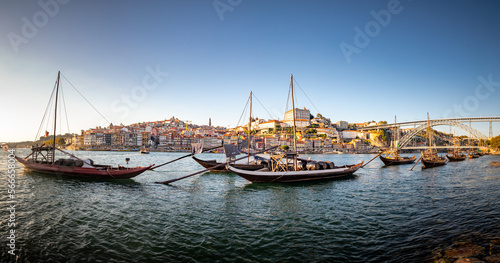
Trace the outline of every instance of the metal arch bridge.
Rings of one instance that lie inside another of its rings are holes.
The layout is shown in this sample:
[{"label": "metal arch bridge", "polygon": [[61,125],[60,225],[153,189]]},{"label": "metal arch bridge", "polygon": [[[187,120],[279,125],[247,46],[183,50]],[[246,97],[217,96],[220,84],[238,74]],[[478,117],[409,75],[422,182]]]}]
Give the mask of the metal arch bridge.
[{"label": "metal arch bridge", "polygon": [[[429,120],[429,124],[432,128],[433,126],[446,125],[453,126],[461,129],[471,134],[472,137],[478,139],[485,139],[489,138],[470,126],[471,122],[490,122],[490,132],[489,137],[492,138],[492,122],[500,122],[500,117],[469,117],[467,118],[455,118],[443,119]],[[411,141],[415,135],[424,130],[427,129],[427,120],[421,120],[423,121],[418,121],[395,123],[391,124],[380,125],[376,125],[358,128],[363,131],[396,127],[407,126],[414,126],[420,123],[420,126],[416,127],[410,132],[404,135],[399,142],[401,148],[403,147]],[[469,122],[469,126],[466,125],[462,122]]]}]

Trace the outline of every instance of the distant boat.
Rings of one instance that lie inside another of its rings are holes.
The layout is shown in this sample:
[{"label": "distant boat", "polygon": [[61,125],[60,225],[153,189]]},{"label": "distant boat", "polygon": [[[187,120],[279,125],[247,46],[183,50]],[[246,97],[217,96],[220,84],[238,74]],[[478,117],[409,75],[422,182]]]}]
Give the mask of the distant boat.
[{"label": "distant boat", "polygon": [[[215,159],[211,160],[204,160],[194,157],[196,156],[191,156],[194,160],[205,168],[208,169],[212,172],[225,172],[229,171],[226,166],[218,166],[219,165],[223,163],[224,162],[217,162]],[[244,164],[239,164],[233,163],[233,166],[243,170],[256,170],[261,169],[265,167],[264,163],[260,162],[254,162],[256,163]]]},{"label": "distant boat", "polygon": [[[399,142],[398,138],[399,136],[399,131],[398,127],[395,127],[394,138],[393,142],[392,149],[388,151],[387,152],[385,156],[380,155],[380,158],[383,163],[388,166],[389,165],[395,165],[410,164],[416,161],[416,156],[410,157],[406,157],[399,155],[400,149],[398,146]],[[395,119],[395,124],[397,123],[396,120],[396,116]]]},{"label": "distant boat", "polygon": [[149,154],[150,152],[150,150],[144,147],[142,148],[141,148],[139,152],[141,153],[139,154]]},{"label": "distant boat", "polygon": [[461,153],[458,149],[459,148],[457,148],[448,152],[448,153],[446,156],[450,162],[463,161],[467,159],[467,155],[465,153]]},{"label": "distant boat", "polygon": [[473,151],[470,151],[468,155],[470,159],[477,158],[481,157],[480,156],[477,152]]},{"label": "distant boat", "polygon": [[[92,160],[83,160],[69,153],[55,147],[56,143],[55,142],[56,138],[55,134],[57,121],[57,104],[60,82],[60,71],[57,78],[55,97],[54,133],[54,138],[51,145],[33,146],[29,155],[24,158],[16,157],[15,158],[25,169],[41,173],[60,176],[65,176],[83,178],[116,179],[128,179],[136,176],[149,169],[152,165],[145,167],[138,167],[130,168],[121,166],[113,167],[110,165],[102,165],[94,164]],[[71,158],[61,158],[56,160],[56,150],[70,157]]]},{"label": "distant boat", "polygon": [[398,155],[394,156],[387,155],[384,157],[385,156],[380,156],[380,158],[383,163],[388,166],[391,165],[395,165],[410,164],[416,161],[416,156],[411,157],[407,157]]},{"label": "distant boat", "polygon": [[455,147],[449,151],[446,155],[446,156],[450,162],[452,162],[463,161],[467,159],[467,155],[465,153],[461,152],[460,151],[458,147],[460,146],[460,140],[458,139],[454,139],[454,143]]},{"label": "distant boat", "polygon": [[[215,160],[204,160],[197,158],[193,155],[192,157],[194,160],[205,168],[211,171],[215,171],[219,172],[224,171],[229,171],[225,165],[219,165],[226,162],[218,162]],[[232,164],[240,169],[249,170],[255,170],[264,168],[264,164],[266,161],[264,158],[255,156],[255,158],[251,163],[249,157],[246,164],[238,163],[234,163]],[[232,144],[227,144],[223,146],[226,159],[229,162],[237,155],[242,153]],[[250,113],[248,129],[248,144],[247,153],[251,152],[254,149],[251,149],[251,125],[252,99],[252,92],[250,92],[249,103],[250,101]],[[201,153],[202,151],[203,145],[197,144],[192,144],[192,153]],[[216,169],[212,167],[217,166]]]},{"label": "distant boat", "polygon": [[447,161],[446,157],[437,155],[437,150],[432,148],[432,142],[430,125],[429,120],[429,115],[427,112],[427,116],[428,128],[427,126],[428,140],[429,147],[426,151],[422,152],[422,162],[424,166],[424,168],[429,168],[446,165]]},{"label": "distant boat", "polygon": [[450,152],[452,153],[448,153],[446,156],[450,162],[463,161],[467,159],[467,155],[462,153],[456,152]]},{"label": "distant boat", "polygon": [[429,168],[446,165],[447,161],[446,157],[440,156],[438,155],[436,150],[434,149],[430,149],[422,153],[422,163],[424,164],[424,168]]},{"label": "distant boat", "polygon": [[290,183],[311,181],[328,180],[347,177],[355,172],[362,166],[363,162],[353,165],[336,166],[331,162],[325,162],[299,159],[297,155],[296,129],[295,120],[296,122],[293,83],[293,74],[290,81],[290,91],[292,103],[293,121],[294,122],[293,129],[294,144],[293,153],[280,154],[270,156],[267,167],[255,171],[243,170],[231,164],[227,167],[230,171],[234,172],[248,181],[256,183]]}]

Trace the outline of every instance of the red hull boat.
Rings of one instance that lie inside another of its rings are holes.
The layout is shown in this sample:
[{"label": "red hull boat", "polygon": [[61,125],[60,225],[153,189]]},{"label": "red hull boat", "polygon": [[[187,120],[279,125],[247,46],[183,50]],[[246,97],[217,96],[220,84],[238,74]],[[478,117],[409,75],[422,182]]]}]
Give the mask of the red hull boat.
[{"label": "red hull boat", "polygon": [[130,179],[148,170],[152,165],[145,167],[139,167],[129,168],[120,166],[116,167],[112,167],[107,165],[92,165],[95,167],[78,167],[35,162],[29,159],[20,158],[16,156],[16,160],[26,169],[37,172],[54,175],[83,178],[106,179]]},{"label": "red hull boat", "polygon": [[[83,160],[75,156],[56,147],[57,113],[58,98],[60,83],[60,72],[59,72],[54,90],[52,94],[55,95],[54,120],[53,139],[51,144],[44,146],[45,143],[40,146],[35,146],[31,148],[31,153],[24,158],[14,157],[25,169],[33,171],[52,175],[84,178],[107,179],[128,179],[136,176],[144,172],[153,166],[129,168],[121,166],[113,167],[110,165],[102,165],[94,164],[92,160]],[[71,158],[60,158],[56,160],[56,150]],[[127,164],[130,159],[126,158]],[[46,137],[49,135],[47,131]],[[50,97],[52,101],[53,96]],[[38,133],[36,137],[38,138]]]}]

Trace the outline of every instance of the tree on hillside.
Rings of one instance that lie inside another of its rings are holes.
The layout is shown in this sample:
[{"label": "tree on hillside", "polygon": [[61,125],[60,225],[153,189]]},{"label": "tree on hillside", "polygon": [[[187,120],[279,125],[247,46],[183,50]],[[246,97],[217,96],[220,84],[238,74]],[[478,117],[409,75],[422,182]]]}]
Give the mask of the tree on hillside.
[{"label": "tree on hillside", "polygon": [[497,137],[493,137],[491,140],[491,147],[494,149],[500,149],[500,136],[495,136]]},{"label": "tree on hillside", "polygon": [[66,142],[65,138],[61,137],[57,138],[56,139],[56,145],[65,145],[66,143]]}]

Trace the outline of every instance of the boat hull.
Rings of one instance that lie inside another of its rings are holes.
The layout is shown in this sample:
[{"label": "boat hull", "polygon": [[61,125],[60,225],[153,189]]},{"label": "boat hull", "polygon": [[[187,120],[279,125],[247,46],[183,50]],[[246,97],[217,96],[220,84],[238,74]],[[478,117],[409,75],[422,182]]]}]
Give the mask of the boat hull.
[{"label": "boat hull", "polygon": [[437,159],[431,159],[431,160],[423,158],[422,161],[424,168],[429,168],[441,166],[446,165],[447,162],[446,159],[447,158],[441,157]]},{"label": "boat hull", "polygon": [[144,172],[154,165],[143,167],[128,168],[122,167],[116,168],[95,168],[77,167],[58,165],[47,164],[31,162],[29,160],[15,156],[16,160],[26,169],[35,172],[53,175],[80,178],[109,179],[129,179],[134,177]]},{"label": "boat hull", "polygon": [[410,164],[414,162],[415,162],[416,158],[415,156],[411,157],[405,157],[391,158],[383,157],[381,154],[380,158],[382,162],[386,165],[395,165]]},{"label": "boat hull", "polygon": [[[218,162],[215,160],[203,160],[199,159],[194,156],[192,156],[193,159],[205,168],[210,170],[212,172],[226,172],[230,171],[226,168],[226,165],[222,165],[223,163]],[[252,171],[261,169],[265,167],[265,165],[263,164],[231,164],[234,166],[240,169],[244,170],[248,170]],[[220,167],[212,168],[218,165],[222,166],[218,166]]]},{"label": "boat hull", "polygon": [[466,160],[467,156],[464,154],[462,155],[448,155],[446,156],[450,162],[453,162],[462,161]]},{"label": "boat hull", "polygon": [[254,183],[290,183],[314,181],[338,179],[352,175],[355,172],[362,166],[363,162],[355,165],[349,165],[322,170],[310,170],[292,171],[274,172],[270,171],[266,168],[255,171],[251,171],[239,169],[229,164],[229,170],[237,174],[247,180]]}]

